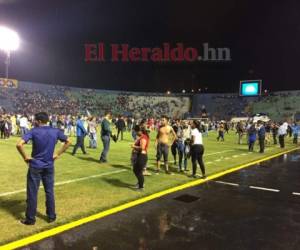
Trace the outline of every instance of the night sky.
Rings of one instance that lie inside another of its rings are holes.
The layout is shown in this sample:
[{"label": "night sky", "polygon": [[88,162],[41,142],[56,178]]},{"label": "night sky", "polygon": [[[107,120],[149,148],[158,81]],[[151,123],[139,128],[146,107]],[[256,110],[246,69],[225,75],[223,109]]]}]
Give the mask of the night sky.
[{"label": "night sky", "polygon": [[[181,1],[177,0],[143,1],[86,0],[82,1],[30,0],[0,0],[0,25],[8,26],[18,32],[22,42],[19,50],[13,54],[9,77],[21,80],[37,82],[114,90],[147,91],[164,92],[168,90],[179,92],[183,89],[189,90],[207,87],[209,92],[221,92],[238,91],[239,81],[243,79],[263,79],[263,89],[277,90],[300,89],[298,78],[300,51],[300,1],[273,1],[239,0]],[[231,51],[231,62],[166,62],[162,63],[148,62],[138,62],[126,63],[109,61],[86,63],[84,59],[84,44],[103,42],[108,45],[112,43],[120,44],[127,43],[132,47],[161,47],[165,41],[175,46],[179,41],[186,47],[195,47],[201,51],[203,43],[208,43],[212,47],[228,47]],[[3,53],[0,55],[0,75],[4,75]]]}]

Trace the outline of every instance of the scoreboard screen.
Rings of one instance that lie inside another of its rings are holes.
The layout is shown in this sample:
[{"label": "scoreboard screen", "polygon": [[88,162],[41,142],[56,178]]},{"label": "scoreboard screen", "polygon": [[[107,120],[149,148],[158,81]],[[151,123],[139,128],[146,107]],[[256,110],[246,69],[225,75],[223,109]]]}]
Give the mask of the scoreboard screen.
[{"label": "scoreboard screen", "polygon": [[248,80],[246,81],[240,81],[240,96],[257,96],[261,95],[262,81],[260,80]]}]

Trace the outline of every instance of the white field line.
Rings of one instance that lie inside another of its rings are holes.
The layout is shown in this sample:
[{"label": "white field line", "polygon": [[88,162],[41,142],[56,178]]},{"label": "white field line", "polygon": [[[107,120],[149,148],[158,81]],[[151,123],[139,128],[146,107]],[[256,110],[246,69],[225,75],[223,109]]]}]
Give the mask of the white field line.
[{"label": "white field line", "polygon": [[239,184],[227,182],[219,181],[214,181],[217,183],[226,185],[235,186],[239,186]]},{"label": "white field line", "polygon": [[267,191],[276,192],[280,192],[280,190],[276,189],[265,188],[261,187],[253,186],[249,186],[249,188],[254,189],[262,190]]},{"label": "white field line", "polygon": [[[254,189],[262,190],[267,191],[276,192],[280,192],[280,190],[276,189],[267,188],[254,186],[249,186],[249,188]],[[216,181],[214,182],[218,183],[226,185],[235,186],[239,186],[239,184],[228,182],[218,181]],[[300,195],[300,193],[295,193],[294,191],[293,195]]]},{"label": "white field line", "polygon": [[[129,170],[122,169],[122,170],[113,171],[105,173],[99,174],[100,175],[95,175],[79,178],[74,179],[65,181],[63,181],[55,183],[55,186],[59,186],[72,183],[78,182],[95,178],[101,177],[103,176],[115,174],[127,171]],[[26,189],[22,189],[18,190],[10,192],[0,193],[0,197],[2,197],[15,194],[21,193],[26,191]],[[42,185],[41,188],[43,188]]]},{"label": "white field line", "polygon": [[223,153],[227,152],[231,152],[235,150],[223,150],[225,151],[221,151],[209,154],[205,154],[204,156],[209,156]]},{"label": "white field line", "polygon": [[[244,153],[243,154],[235,155],[234,155],[231,157],[227,157],[223,158],[223,157],[220,159],[213,160],[216,162],[220,162],[222,160],[229,160],[233,158],[239,158],[237,157],[248,155]],[[206,164],[210,164],[213,162],[209,162]],[[235,150],[231,150],[229,151],[233,151]]]}]

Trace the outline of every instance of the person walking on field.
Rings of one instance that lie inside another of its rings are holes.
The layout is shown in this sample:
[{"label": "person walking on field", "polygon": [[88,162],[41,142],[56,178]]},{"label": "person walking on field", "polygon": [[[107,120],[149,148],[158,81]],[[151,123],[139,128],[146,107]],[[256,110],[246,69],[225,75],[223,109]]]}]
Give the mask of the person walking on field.
[{"label": "person walking on field", "polygon": [[224,126],[222,122],[221,122],[218,129],[218,135],[217,140],[218,142],[221,138],[221,141],[224,141]]},{"label": "person walking on field", "polygon": [[86,154],[86,152],[84,144],[85,137],[87,134],[87,132],[85,128],[83,123],[82,118],[81,116],[78,116],[78,118],[76,122],[76,129],[77,139],[76,144],[73,149],[72,155],[75,155],[79,146],[81,149],[83,154]]},{"label": "person walking on field", "polygon": [[89,142],[89,147],[92,148],[97,148],[97,125],[96,118],[94,117],[90,117],[88,122],[88,126]]},{"label": "person walking on field", "polygon": [[200,124],[198,121],[194,120],[192,123],[191,128],[192,128],[191,137],[191,142],[192,144],[191,149],[191,153],[193,172],[191,176],[191,177],[196,178],[197,164],[197,162],[200,166],[200,167],[202,174],[202,178],[206,178],[205,171],[205,166],[203,160],[204,148],[203,143],[202,134],[200,131]]}]

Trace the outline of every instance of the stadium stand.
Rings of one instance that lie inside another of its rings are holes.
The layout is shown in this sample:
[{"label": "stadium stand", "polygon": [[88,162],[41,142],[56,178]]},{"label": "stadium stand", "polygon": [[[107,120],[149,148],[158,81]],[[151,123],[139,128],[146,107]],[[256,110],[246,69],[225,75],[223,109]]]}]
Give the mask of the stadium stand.
[{"label": "stadium stand", "polygon": [[162,115],[167,115],[174,118],[184,118],[188,116],[197,117],[203,117],[203,108],[208,116],[216,120],[228,120],[235,116],[250,116],[257,113],[266,113],[272,120],[279,121],[285,118],[290,118],[300,112],[300,91],[291,91],[275,92],[271,93],[266,96],[254,97],[241,97],[237,94],[232,93],[224,94],[212,94],[208,93],[196,94],[191,99],[189,95],[175,94],[169,95],[158,93],[149,93],[127,92],[101,90],[78,88],[46,84],[26,82],[19,81],[18,88],[8,88],[0,87],[0,107],[7,112],[31,114],[44,110],[53,114],[69,114],[73,115],[89,112],[95,115],[102,115],[105,110],[110,110],[116,115],[121,115],[132,116],[137,118],[146,117],[159,117]]},{"label": "stadium stand", "polygon": [[0,88],[1,106],[8,112],[32,114],[42,110],[46,111],[53,114],[70,114],[74,115],[81,113],[89,112],[95,115],[102,115],[105,110],[111,110],[116,115],[124,115],[136,117],[158,117],[162,115],[167,115],[171,117],[181,118],[191,110],[191,101],[188,96],[178,95],[167,95],[155,93],[140,93],[112,91],[89,89],[77,88],[62,86],[25,82],[20,81],[18,88]]},{"label": "stadium stand", "polygon": [[235,116],[244,117],[253,115],[259,113],[266,113],[273,121],[280,121],[283,119],[287,119],[291,118],[296,114],[300,112],[300,91],[285,91],[283,92],[274,92],[265,96],[255,97],[241,97],[237,94],[198,94],[193,97],[193,105],[192,114],[196,117],[201,117],[201,107],[205,105],[207,113],[210,117],[214,117],[218,120],[222,119],[227,120]]},{"label": "stadium stand", "polygon": [[283,118],[283,117],[287,119],[292,117],[296,114],[300,112],[300,91],[286,91],[282,92],[275,92],[268,96],[263,97],[250,104],[253,113],[258,113],[263,111],[263,112],[268,114],[273,120],[277,120],[277,121]]}]

